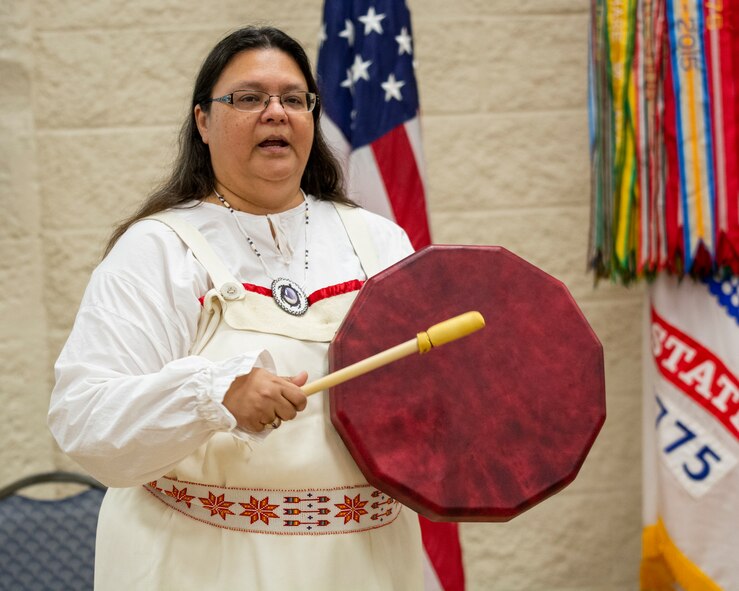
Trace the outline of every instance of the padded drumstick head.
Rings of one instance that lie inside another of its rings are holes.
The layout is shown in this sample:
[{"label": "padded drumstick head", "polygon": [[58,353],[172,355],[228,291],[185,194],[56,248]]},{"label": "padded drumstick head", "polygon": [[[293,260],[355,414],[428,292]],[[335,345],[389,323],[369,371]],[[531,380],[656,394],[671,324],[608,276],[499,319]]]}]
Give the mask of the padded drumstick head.
[{"label": "padded drumstick head", "polygon": [[468,335],[483,328],[486,325],[482,314],[476,311],[470,311],[432,326],[426,331],[433,347],[437,347]]}]

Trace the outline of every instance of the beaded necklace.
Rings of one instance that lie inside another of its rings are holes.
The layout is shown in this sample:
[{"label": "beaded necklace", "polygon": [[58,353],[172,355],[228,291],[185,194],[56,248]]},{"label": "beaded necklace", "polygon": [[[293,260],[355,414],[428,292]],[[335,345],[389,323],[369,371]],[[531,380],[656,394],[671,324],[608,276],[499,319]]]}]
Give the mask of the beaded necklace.
[{"label": "beaded necklace", "polygon": [[305,225],[305,243],[303,287],[287,277],[274,278],[254,242],[242,226],[232,206],[214,189],[215,196],[230,212],[239,230],[260,262],[267,276],[272,279],[271,288],[272,297],[276,304],[284,311],[292,315],[300,316],[306,313],[308,309],[308,301],[304,288],[307,278],[309,263],[308,236],[309,216],[309,204],[303,192],[305,207],[304,211]]}]

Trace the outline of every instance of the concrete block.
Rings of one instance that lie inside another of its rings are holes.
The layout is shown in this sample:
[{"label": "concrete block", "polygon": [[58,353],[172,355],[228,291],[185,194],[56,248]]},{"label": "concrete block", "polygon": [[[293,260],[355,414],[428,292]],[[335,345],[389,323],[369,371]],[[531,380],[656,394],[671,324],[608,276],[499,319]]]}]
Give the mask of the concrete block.
[{"label": "concrete block", "polygon": [[482,37],[483,47],[480,85],[483,89],[483,103],[486,111],[494,112],[569,109],[583,109],[587,103],[587,71],[588,13],[574,14],[502,18],[491,19],[488,23],[489,30],[494,33]]},{"label": "concrete block", "polygon": [[621,300],[607,300],[600,302],[582,302],[581,307],[596,334],[603,344],[606,363],[606,388],[607,392],[611,389],[620,393],[629,392],[640,395],[642,388],[641,380],[642,334],[643,328],[642,315],[643,301],[641,297],[633,298],[625,297]]},{"label": "concrete block", "polygon": [[76,472],[86,473],[86,471],[78,464],[58,448],[57,443],[52,439],[52,451],[51,456],[54,469]]},{"label": "concrete block", "polygon": [[[49,361],[46,376],[47,380],[52,387],[55,382],[54,369],[54,365],[61,351],[69,336],[74,318],[74,314],[69,320],[69,318],[64,322],[60,322],[58,328],[50,328],[47,334],[47,339],[46,343]],[[73,311],[76,316],[78,304]]]},{"label": "concrete block", "polygon": [[[638,500],[636,492],[619,490],[598,496],[562,493],[558,494],[509,522],[497,524],[462,524],[461,529],[466,569],[470,582],[469,590],[504,591],[556,591],[562,589],[597,589],[599,585],[617,585],[629,580],[621,589],[638,589],[639,519],[631,509]],[[622,534],[613,535],[615,523]],[[614,573],[613,565],[617,565],[620,573]]]},{"label": "concrete block", "polygon": [[0,34],[0,47],[13,36],[21,32],[24,34],[28,34],[32,16],[32,4],[27,2],[14,1],[7,1],[0,4],[0,28],[2,28],[2,34]]},{"label": "concrete block", "polygon": [[[0,240],[14,239],[21,241],[36,231],[38,224],[38,203],[35,183],[36,169],[33,114],[31,100],[31,76],[29,44],[20,39],[15,38],[11,40],[5,39],[0,47],[0,79],[3,83],[0,87],[0,197],[3,207],[4,214],[0,220]],[[4,247],[13,246],[6,243]]]},{"label": "concrete block", "polygon": [[90,29],[94,28],[113,29],[138,27],[143,28],[196,29],[216,25],[225,30],[257,22],[278,22],[286,18],[319,22],[322,3],[318,1],[285,0],[277,3],[266,0],[256,0],[246,3],[235,0],[225,0],[219,3],[216,10],[213,5],[195,0],[165,0],[154,2],[143,0],[96,2],[77,2],[73,0],[41,0],[33,4],[33,17],[39,28],[47,30]]},{"label": "concrete block", "polygon": [[[19,302],[24,307],[30,307],[37,304],[41,304],[43,295],[41,277],[39,272],[40,256],[38,245],[32,236],[27,236],[23,238],[9,237],[3,235],[0,239],[0,251],[3,255],[0,259],[0,283],[4,286],[0,308],[5,314],[6,306],[18,306]],[[14,312],[7,312],[8,316],[3,317],[8,320],[12,319]]]},{"label": "concrete block", "polygon": [[43,226],[47,231],[68,230],[103,229],[107,232],[116,223],[133,212],[158,183],[165,179],[175,155],[178,127],[172,126],[161,128],[127,129],[112,129],[70,132],[46,132],[39,135],[40,182],[43,205]]},{"label": "concrete block", "polygon": [[[0,240],[14,240],[22,243],[30,236],[34,236],[39,226],[40,206],[36,182],[37,175],[35,142],[32,133],[8,129],[0,122],[0,195],[4,213],[0,220]],[[3,252],[10,252],[16,249],[11,241],[3,246],[9,250]],[[15,112],[20,120],[31,112]],[[26,248],[31,245],[26,241]]]},{"label": "concrete block", "polygon": [[[486,34],[484,23],[470,19],[464,20],[452,19],[441,27],[438,22],[421,20],[414,25],[414,59],[416,63],[420,105],[423,118],[441,114],[477,113],[483,104],[483,95],[487,90],[482,83],[483,70],[486,65],[479,60],[479,48],[480,38]],[[447,133],[454,133],[454,128],[446,128]],[[469,137],[467,141],[475,141]]]},{"label": "concrete block", "polygon": [[312,66],[312,70],[315,76],[317,62],[319,34],[323,20],[322,10],[317,10],[314,18],[306,20],[296,20],[292,18],[282,18],[269,23],[281,29],[298,41],[304,49],[309,59]]},{"label": "concrete block", "polygon": [[50,446],[51,438],[46,425],[46,416],[48,401],[48,396],[45,383],[34,380],[28,373],[10,374],[3,372],[3,387],[0,393],[0,403],[3,407],[4,424],[0,437],[0,445],[3,451],[0,467],[0,483],[7,484],[29,474],[51,469]]},{"label": "concrete block", "polygon": [[28,112],[30,116],[32,106],[30,102],[31,90],[31,74],[30,61],[27,55],[23,55],[22,51],[28,48],[16,43],[15,46],[4,50],[0,47],[0,76],[4,83],[0,87],[0,125],[4,129],[33,129],[26,118],[19,122],[12,114]]},{"label": "concrete block", "polygon": [[452,3],[444,0],[408,0],[407,4],[414,15],[417,19],[444,20],[451,18],[457,18],[461,15],[483,17],[490,16],[497,17],[503,15],[525,15],[587,13],[589,6],[586,0],[458,0]]},{"label": "concrete block", "polygon": [[641,428],[642,394],[641,390],[631,391],[623,391],[614,390],[606,392],[607,418],[578,475],[568,490],[595,496],[615,490],[624,490],[639,491],[641,486],[641,447],[642,433]]},{"label": "concrete block", "polygon": [[[62,232],[47,233],[44,246],[46,265],[46,279],[48,287],[45,291],[44,301],[48,316],[48,326],[50,331],[70,329],[92,270],[100,261],[104,244],[107,239],[108,231]],[[56,359],[52,353],[51,358]]]},{"label": "concrete block", "polygon": [[[5,378],[16,377],[22,377],[30,383],[44,383],[43,369],[48,365],[45,346],[45,312],[39,301],[35,304],[18,301],[13,302],[3,301],[0,305],[0,321],[3,327],[0,331],[0,374],[3,378],[3,389],[5,385]],[[21,288],[31,291],[27,288]]]},{"label": "concrete block", "polygon": [[480,244],[501,246],[526,260],[564,283],[577,301],[595,297],[592,288],[592,276],[586,272],[586,259],[588,207],[571,206],[546,208],[447,213],[435,213],[432,218],[432,234],[434,242],[444,244]]},{"label": "concrete block", "polygon": [[430,190],[431,212],[487,210],[504,207],[545,207],[555,205],[587,205],[590,200],[589,170],[587,140],[587,113],[583,110],[570,112],[549,112],[522,114],[453,116],[423,118],[423,126]]},{"label": "concrete block", "polygon": [[[202,62],[212,47],[235,26],[202,30],[174,29],[151,30],[145,29],[118,29],[114,30],[80,29],[40,32],[36,38],[36,72],[39,88],[54,88],[53,100],[43,100],[47,95],[40,92],[36,100],[36,112],[39,128],[62,129],[85,127],[102,127],[179,125],[189,110],[193,84]],[[306,42],[310,57],[315,56],[316,39],[320,24],[318,18],[313,26],[295,24],[285,28]]]},{"label": "concrete block", "polygon": [[43,31],[37,35],[35,44],[37,85],[39,89],[53,89],[53,93],[38,92],[34,103],[38,126],[44,129],[64,129],[84,127],[101,127],[178,125],[189,108],[189,101],[197,69],[209,48],[220,36],[211,31],[205,34],[199,31],[95,30]]}]

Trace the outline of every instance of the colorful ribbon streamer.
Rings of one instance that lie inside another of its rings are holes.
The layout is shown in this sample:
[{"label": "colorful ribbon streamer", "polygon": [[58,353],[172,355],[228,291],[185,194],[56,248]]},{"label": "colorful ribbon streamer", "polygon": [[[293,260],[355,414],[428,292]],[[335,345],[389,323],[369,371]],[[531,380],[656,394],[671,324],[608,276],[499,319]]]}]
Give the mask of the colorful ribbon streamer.
[{"label": "colorful ribbon streamer", "polygon": [[739,275],[739,32],[739,7],[722,0],[591,0],[589,92],[592,186],[592,208],[589,263],[596,275],[627,283],[662,272],[708,276],[724,268]]}]

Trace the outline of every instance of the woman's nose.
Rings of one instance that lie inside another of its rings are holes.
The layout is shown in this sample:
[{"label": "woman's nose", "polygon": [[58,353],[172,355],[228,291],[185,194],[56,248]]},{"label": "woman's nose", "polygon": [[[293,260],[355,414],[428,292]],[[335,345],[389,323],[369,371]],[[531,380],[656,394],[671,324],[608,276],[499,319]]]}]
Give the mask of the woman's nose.
[{"label": "woman's nose", "polygon": [[287,115],[283,106],[282,105],[280,96],[270,96],[266,106],[262,113],[262,117],[268,120],[283,120],[287,118]]}]

